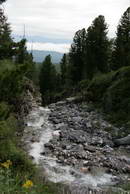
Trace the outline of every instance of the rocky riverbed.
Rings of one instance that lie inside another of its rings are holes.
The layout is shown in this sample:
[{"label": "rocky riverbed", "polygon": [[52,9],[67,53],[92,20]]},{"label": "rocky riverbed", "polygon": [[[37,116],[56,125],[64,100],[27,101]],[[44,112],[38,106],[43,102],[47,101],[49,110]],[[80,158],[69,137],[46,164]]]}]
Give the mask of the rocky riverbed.
[{"label": "rocky riverbed", "polygon": [[27,150],[32,159],[43,168],[44,173],[49,180],[55,182],[61,182],[68,185],[71,189],[72,193],[79,193],[82,189],[82,194],[85,193],[84,187],[86,189],[90,188],[100,192],[108,190],[123,182],[129,181],[130,165],[130,146],[125,146],[115,147],[112,136],[108,131],[111,129],[116,133],[120,130],[104,120],[100,114],[89,105],[82,103],[75,103],[72,98],[68,100],[49,105],[48,109],[37,106],[35,106],[28,116],[26,121],[27,125],[22,138],[23,147]]}]

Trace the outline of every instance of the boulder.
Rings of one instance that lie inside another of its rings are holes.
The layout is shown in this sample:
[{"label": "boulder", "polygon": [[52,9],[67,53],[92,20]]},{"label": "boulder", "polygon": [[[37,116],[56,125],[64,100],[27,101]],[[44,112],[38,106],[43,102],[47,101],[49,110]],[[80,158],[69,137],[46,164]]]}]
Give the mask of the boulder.
[{"label": "boulder", "polygon": [[130,133],[129,135],[123,138],[117,139],[114,140],[115,145],[119,146],[122,145],[130,145]]}]

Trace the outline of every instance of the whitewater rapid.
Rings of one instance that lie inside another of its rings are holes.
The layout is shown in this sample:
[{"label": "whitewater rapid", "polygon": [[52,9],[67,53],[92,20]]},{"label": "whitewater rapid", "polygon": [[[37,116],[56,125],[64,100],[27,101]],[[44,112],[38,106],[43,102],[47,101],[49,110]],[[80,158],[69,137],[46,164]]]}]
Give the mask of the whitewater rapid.
[{"label": "whitewater rapid", "polygon": [[[50,113],[50,109],[41,107],[35,107],[30,113],[27,118],[26,125],[27,125],[25,134],[26,138],[24,138],[29,145],[28,148],[28,153],[33,159],[34,163],[35,163],[41,167],[43,167],[44,174],[46,174],[46,178],[51,181],[56,183],[60,182],[71,185],[86,186],[98,187],[99,185],[103,185],[108,184],[106,185],[112,184],[112,175],[106,173],[101,170],[97,170],[97,172],[93,174],[88,173],[86,174],[82,173],[77,169],[72,168],[74,167],[68,166],[62,166],[62,164],[57,163],[57,159],[58,160],[55,156],[53,157],[48,156],[43,154],[45,149],[44,145],[50,141],[53,137],[54,135],[58,135],[61,131],[54,131],[52,124],[48,121],[48,118]],[[35,133],[36,140],[31,141],[29,138],[27,141],[27,135],[31,134],[31,131],[34,135]]]}]

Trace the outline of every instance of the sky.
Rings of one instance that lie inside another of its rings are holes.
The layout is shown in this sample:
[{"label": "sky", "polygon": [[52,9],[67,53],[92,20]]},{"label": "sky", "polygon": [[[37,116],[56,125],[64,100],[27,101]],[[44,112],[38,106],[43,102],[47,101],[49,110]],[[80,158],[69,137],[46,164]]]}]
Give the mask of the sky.
[{"label": "sky", "polygon": [[109,27],[109,34],[108,32],[109,37],[115,37],[116,28],[122,15],[126,9],[130,6],[130,0],[38,0],[7,0],[7,2],[3,4],[5,11],[6,15],[8,16],[8,20],[11,24],[12,31],[13,35],[17,40],[23,37],[24,31],[24,25],[25,27],[25,35],[28,41],[27,45],[29,50],[32,48],[36,50],[45,50],[61,52],[61,53],[68,52],[74,36],[75,32],[83,28],[88,28],[91,24],[94,19],[100,15],[104,15],[107,23]]}]

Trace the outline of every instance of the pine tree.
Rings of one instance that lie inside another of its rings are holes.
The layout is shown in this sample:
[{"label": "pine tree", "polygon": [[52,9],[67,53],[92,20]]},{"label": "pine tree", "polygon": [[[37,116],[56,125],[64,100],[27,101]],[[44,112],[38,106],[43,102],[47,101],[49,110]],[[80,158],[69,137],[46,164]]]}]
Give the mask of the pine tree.
[{"label": "pine tree", "polygon": [[0,0],[0,4],[4,3],[6,0]]},{"label": "pine tree", "polygon": [[28,55],[28,54],[26,46],[26,40],[24,37],[21,41],[15,44],[15,51],[16,63],[23,64],[25,62]]},{"label": "pine tree", "polygon": [[70,62],[70,68],[69,66],[70,70],[71,78],[74,84],[75,84],[83,79],[84,63],[84,54],[85,50],[86,36],[86,30],[84,29],[77,31],[74,37],[69,54]]},{"label": "pine tree", "polygon": [[51,61],[51,57],[52,56],[48,55],[43,62],[41,69],[40,75],[39,78],[40,90],[43,95],[46,93],[44,92],[51,91],[55,90],[56,84],[55,86],[56,76],[56,71],[54,66]]},{"label": "pine tree", "polygon": [[106,25],[104,16],[100,15],[94,20],[92,24],[87,30],[86,48],[85,54],[86,68],[87,74],[87,78],[91,79],[96,72],[99,71],[103,73],[108,71],[108,55],[109,45],[109,41],[107,37],[107,23]]},{"label": "pine tree", "polygon": [[10,25],[7,21],[7,17],[4,15],[4,11],[0,8],[0,60],[6,58],[11,58],[12,54],[12,50],[13,42],[11,36],[11,30]]},{"label": "pine tree", "polygon": [[67,67],[67,56],[68,55],[64,54],[62,59],[61,60],[60,67],[61,65],[61,82],[63,86],[65,85],[66,81]]},{"label": "pine tree", "polygon": [[112,60],[113,64],[113,69],[119,69],[121,67],[126,66],[130,66],[130,6],[124,13],[117,28],[117,36],[115,42],[115,47],[113,52],[113,56]]}]

